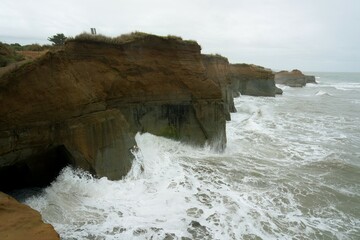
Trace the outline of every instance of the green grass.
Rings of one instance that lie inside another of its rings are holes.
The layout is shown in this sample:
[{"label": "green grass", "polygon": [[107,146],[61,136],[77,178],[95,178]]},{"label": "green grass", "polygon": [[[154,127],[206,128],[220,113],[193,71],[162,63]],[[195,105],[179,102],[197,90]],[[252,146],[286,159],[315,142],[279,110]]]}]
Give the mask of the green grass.
[{"label": "green grass", "polygon": [[17,62],[22,60],[25,58],[21,55],[17,54],[15,50],[14,50],[7,44],[1,43],[0,41],[0,67],[4,67],[14,62]]},{"label": "green grass", "polygon": [[211,58],[218,58],[223,59],[227,61],[229,60],[225,57],[217,53],[214,54],[202,54],[203,56]]},{"label": "green grass", "polygon": [[151,37],[155,37],[170,40],[172,40],[189,44],[196,44],[197,46],[197,42],[193,40],[183,40],[181,37],[172,35],[164,36],[159,36],[142,32],[137,31],[126,34],[123,34],[119,36],[115,37],[111,37],[100,34],[95,35],[84,32],[74,37],[69,37],[66,41],[68,42],[79,41],[97,42],[101,43],[116,44],[122,44],[135,41],[137,40],[144,39]]}]

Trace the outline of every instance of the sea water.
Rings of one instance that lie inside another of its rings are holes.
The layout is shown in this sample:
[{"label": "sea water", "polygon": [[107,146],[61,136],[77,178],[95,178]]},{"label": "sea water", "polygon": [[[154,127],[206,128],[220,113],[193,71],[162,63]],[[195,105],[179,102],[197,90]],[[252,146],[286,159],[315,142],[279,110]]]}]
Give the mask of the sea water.
[{"label": "sea water", "polygon": [[136,140],[141,151],[137,152],[131,172],[121,181],[110,181],[105,178],[97,179],[85,172],[66,167],[50,186],[39,191],[23,192],[23,202],[40,212],[45,221],[52,224],[62,239],[266,239],[360,239],[360,73],[312,73],[317,76],[318,84],[309,84],[303,88],[293,88],[281,86],[285,94],[274,98],[242,96],[234,100],[238,112],[231,114],[232,120],[227,123],[227,150],[223,153],[212,152],[208,147],[196,148],[149,134],[136,135]]}]

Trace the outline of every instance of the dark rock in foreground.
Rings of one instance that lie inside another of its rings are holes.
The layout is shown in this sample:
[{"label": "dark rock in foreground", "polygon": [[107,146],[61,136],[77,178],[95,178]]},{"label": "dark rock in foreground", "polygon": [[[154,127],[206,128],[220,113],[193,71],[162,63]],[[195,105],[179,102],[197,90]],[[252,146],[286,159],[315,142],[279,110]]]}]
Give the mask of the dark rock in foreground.
[{"label": "dark rock in foreground", "polygon": [[58,234],[50,224],[45,224],[42,220],[40,213],[23,204],[20,203],[11,197],[1,192],[0,193],[0,239],[5,240],[19,240],[23,239],[30,240],[59,240],[60,238]]}]

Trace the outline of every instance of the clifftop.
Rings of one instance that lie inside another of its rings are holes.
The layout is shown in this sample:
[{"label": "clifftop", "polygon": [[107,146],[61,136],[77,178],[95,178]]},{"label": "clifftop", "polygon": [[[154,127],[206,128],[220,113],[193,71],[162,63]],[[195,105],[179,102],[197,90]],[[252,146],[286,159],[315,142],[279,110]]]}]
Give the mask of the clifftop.
[{"label": "clifftop", "polygon": [[221,99],[221,93],[216,84],[206,78],[201,60],[200,47],[196,42],[183,40],[173,37],[162,37],[141,34],[128,40],[111,44],[105,41],[98,41],[97,37],[87,39],[79,37],[66,43],[64,50],[52,52],[5,75],[0,78],[0,99],[3,106],[0,110],[1,119],[0,130],[4,124],[15,124],[43,120],[58,120],[80,115],[89,108],[89,104],[101,104],[103,108],[114,102],[129,103],[168,101],[191,101],[195,99]]},{"label": "clifftop", "polygon": [[208,144],[218,150],[223,150],[226,144],[225,119],[221,88],[208,76],[202,61],[199,45],[193,41],[184,41],[180,38],[171,36],[163,37],[140,33],[135,33],[117,38],[108,38],[101,36],[82,35],[69,40],[62,49],[50,52],[0,77],[0,189],[11,189],[17,187],[46,184],[60,168],[69,163],[100,176],[105,176],[111,179],[119,179],[129,171],[133,157],[130,150],[136,143],[134,137],[137,132],[146,132],[198,145]]},{"label": "clifftop", "polygon": [[241,80],[246,81],[244,80],[259,79],[273,79],[274,75],[271,70],[263,67],[252,64],[247,64],[241,63],[243,64],[231,64],[230,66],[231,74],[237,76],[241,76]]},{"label": "clifftop", "polygon": [[121,45],[138,41],[151,42],[157,39],[158,40],[171,41],[178,44],[189,45],[194,45],[200,47],[196,41],[192,40],[183,40],[181,37],[172,35],[164,36],[160,36],[137,31],[127,34],[123,34],[119,36],[115,37],[110,37],[99,34],[95,35],[84,33],[78,35],[73,38],[68,38],[66,42],[68,43],[75,42],[93,42],[109,44],[114,45]]}]

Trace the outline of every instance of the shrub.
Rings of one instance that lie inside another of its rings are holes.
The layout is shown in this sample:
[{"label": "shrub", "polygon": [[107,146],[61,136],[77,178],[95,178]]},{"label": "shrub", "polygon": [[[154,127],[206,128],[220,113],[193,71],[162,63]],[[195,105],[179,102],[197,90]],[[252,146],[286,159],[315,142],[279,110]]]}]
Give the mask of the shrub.
[{"label": "shrub", "polygon": [[16,52],[10,45],[6,44],[0,42],[0,67],[4,67],[13,62],[15,62],[20,61],[24,59],[23,56],[20,55],[16,53]]},{"label": "shrub", "polygon": [[60,45],[64,45],[65,42],[67,38],[63,33],[59,33],[55,35],[52,35],[54,36],[48,38],[48,41],[53,42],[53,45],[59,46]]},{"label": "shrub", "polygon": [[95,35],[84,32],[74,37],[70,37],[66,40],[69,41],[86,41],[113,44],[123,44],[129,42],[130,42],[148,37],[156,37],[165,39],[169,39],[190,44],[197,44],[197,42],[193,40],[184,40],[180,37],[172,35],[169,35],[165,37],[161,36],[157,36],[155,35],[137,31],[126,34],[123,34],[119,36],[115,37],[110,37],[100,34]]},{"label": "shrub", "polygon": [[22,50],[25,51],[42,51],[44,50],[42,46],[38,44],[29,44],[31,45],[26,45],[22,47]]}]

